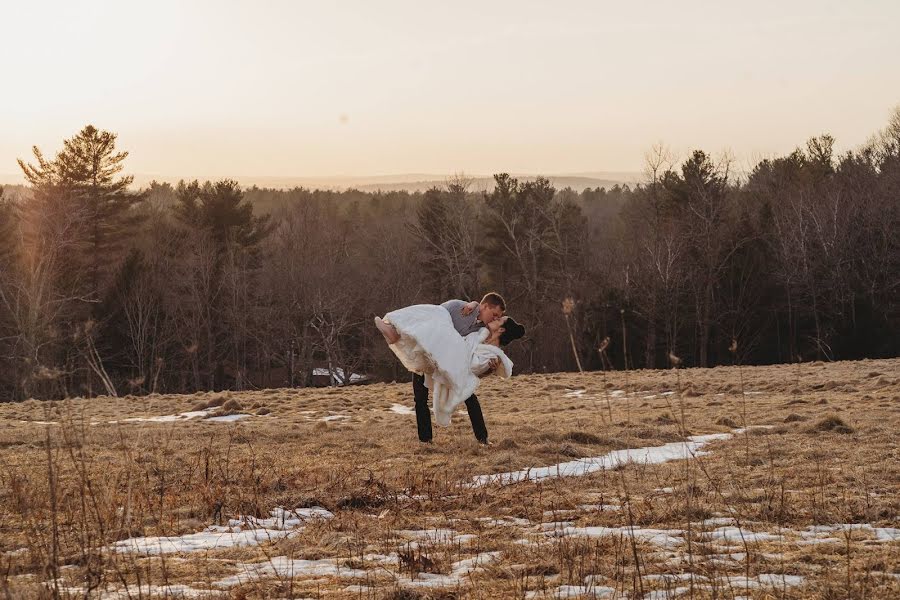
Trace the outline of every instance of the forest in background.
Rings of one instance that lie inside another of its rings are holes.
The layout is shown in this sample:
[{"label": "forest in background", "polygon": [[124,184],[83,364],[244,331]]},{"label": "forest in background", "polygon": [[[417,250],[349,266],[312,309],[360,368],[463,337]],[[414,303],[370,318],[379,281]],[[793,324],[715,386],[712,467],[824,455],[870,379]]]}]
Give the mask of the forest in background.
[{"label": "forest in background", "polygon": [[507,348],[518,373],[608,369],[753,364],[898,356],[900,346],[900,110],[861,148],[837,156],[830,135],[813,138],[788,155],[762,160],[745,176],[735,176],[732,161],[697,150],[678,161],[660,146],[648,152],[645,181],[632,187],[557,189],[545,178],[523,181],[498,173],[489,192],[475,192],[461,176],[424,193],[242,188],[232,180],[154,184],[137,191],[126,173],[127,152],[116,148],[116,134],[88,126],[67,141],[52,159],[35,147],[32,159],[19,161],[29,188],[0,194],[0,400],[313,385],[315,369],[327,368],[340,379],[359,372],[374,380],[404,380],[408,377],[371,322],[374,316],[405,305],[477,298],[489,290],[505,296],[509,313],[528,327],[526,337]]}]

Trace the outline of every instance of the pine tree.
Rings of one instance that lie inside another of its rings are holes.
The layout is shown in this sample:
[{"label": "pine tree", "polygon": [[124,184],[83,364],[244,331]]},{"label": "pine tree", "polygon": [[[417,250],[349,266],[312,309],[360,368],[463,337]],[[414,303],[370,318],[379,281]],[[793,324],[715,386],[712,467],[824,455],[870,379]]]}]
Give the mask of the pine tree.
[{"label": "pine tree", "polygon": [[[144,194],[131,192],[128,188],[133,182],[133,176],[119,176],[129,152],[117,152],[115,147],[117,135],[88,125],[72,138],[64,140],[62,149],[53,160],[47,160],[37,147],[32,148],[37,165],[18,161],[26,179],[32,185],[35,203],[49,205],[70,215],[78,224],[85,249],[80,261],[88,269],[87,296],[96,301],[103,295],[123,257],[125,243],[141,218],[133,207],[144,199]],[[48,206],[37,211],[46,214]]]},{"label": "pine tree", "polygon": [[213,183],[207,182],[201,186],[197,180],[189,183],[179,182],[176,191],[178,203],[172,208],[179,221],[194,228],[206,231],[212,235],[220,252],[224,253],[230,243],[242,249],[254,249],[271,230],[268,216],[254,216],[252,204],[246,200],[238,183],[232,180],[224,180]]}]

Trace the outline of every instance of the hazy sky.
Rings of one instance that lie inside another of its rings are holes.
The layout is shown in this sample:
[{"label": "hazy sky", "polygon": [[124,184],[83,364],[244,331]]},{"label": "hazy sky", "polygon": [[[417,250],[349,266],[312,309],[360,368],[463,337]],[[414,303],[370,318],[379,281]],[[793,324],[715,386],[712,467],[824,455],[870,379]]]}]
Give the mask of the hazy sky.
[{"label": "hazy sky", "polygon": [[17,174],[16,157],[28,158],[34,143],[50,154],[87,123],[119,133],[119,146],[130,151],[129,172],[187,176],[258,175],[305,176],[469,172],[563,173],[642,169],[644,152],[660,140],[683,154],[695,146],[714,152],[730,149],[740,161],[786,152],[813,135],[831,131],[841,148],[855,147],[884,125],[900,98],[900,4],[897,0],[805,1],[515,2],[338,1],[75,1],[3,0],[0,40],[0,174]]}]

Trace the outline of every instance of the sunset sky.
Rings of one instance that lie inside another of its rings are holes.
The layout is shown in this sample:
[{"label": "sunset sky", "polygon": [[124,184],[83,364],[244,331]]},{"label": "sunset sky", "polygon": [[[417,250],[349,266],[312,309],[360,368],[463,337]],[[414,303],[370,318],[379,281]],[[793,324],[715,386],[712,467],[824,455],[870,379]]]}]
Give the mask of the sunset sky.
[{"label": "sunset sky", "polygon": [[696,146],[715,153],[728,149],[743,163],[790,150],[811,136],[830,131],[842,150],[857,146],[886,123],[892,109],[900,103],[900,1],[623,2],[585,2],[259,1],[4,1],[0,39],[0,175],[8,182],[20,176],[15,158],[30,158],[32,144],[53,155],[64,140],[88,123],[119,133],[119,147],[129,150],[128,172],[150,175],[197,177],[373,175],[403,173],[569,173],[642,169],[644,153],[655,143],[664,142],[682,155]]}]

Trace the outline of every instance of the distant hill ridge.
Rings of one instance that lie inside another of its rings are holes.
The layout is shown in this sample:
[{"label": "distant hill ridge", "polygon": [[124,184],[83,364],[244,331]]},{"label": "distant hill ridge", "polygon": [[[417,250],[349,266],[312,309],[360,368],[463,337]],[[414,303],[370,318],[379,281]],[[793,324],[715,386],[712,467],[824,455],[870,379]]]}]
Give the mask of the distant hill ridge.
[{"label": "distant hill ridge", "polygon": [[[338,191],[349,189],[371,192],[380,191],[396,191],[423,192],[434,187],[442,187],[456,176],[423,173],[371,176],[339,177],[226,176],[173,176],[137,173],[134,177],[134,186],[146,189],[151,181],[176,183],[181,179],[190,180],[197,179],[201,181],[229,178],[237,181],[245,188],[254,186],[262,188],[289,189],[300,187],[311,189],[333,190]],[[596,172],[552,175],[545,175],[557,189],[571,188],[579,192],[585,188],[612,187],[626,184],[633,185],[641,180],[641,174],[636,172]],[[470,180],[470,191],[486,191],[494,188],[493,176],[460,174],[460,176]],[[7,185],[12,190],[22,184],[21,177],[10,175],[0,175],[0,185]],[[540,175],[534,174],[512,174],[521,181],[531,181]]]}]

